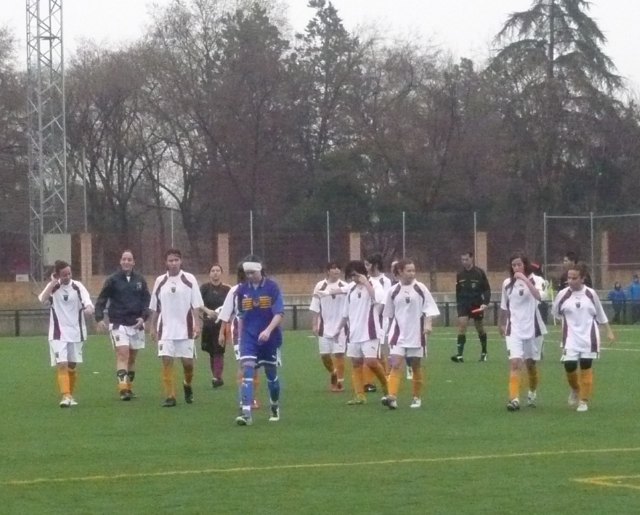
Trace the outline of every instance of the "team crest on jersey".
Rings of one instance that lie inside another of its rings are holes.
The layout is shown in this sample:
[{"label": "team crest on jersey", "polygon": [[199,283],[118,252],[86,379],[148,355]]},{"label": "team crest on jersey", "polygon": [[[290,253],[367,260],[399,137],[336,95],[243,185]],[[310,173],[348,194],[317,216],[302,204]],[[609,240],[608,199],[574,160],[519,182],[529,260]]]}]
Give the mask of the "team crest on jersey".
[{"label": "team crest on jersey", "polygon": [[334,299],[336,298],[336,295],[335,294],[331,294],[331,298]]},{"label": "team crest on jersey", "polygon": [[69,294],[64,294],[63,296],[63,300],[66,301],[68,301],[69,296],[67,295]]},{"label": "team crest on jersey", "polygon": [[142,284],[141,282],[137,282],[135,286],[136,291],[137,290],[141,290],[142,288]]},{"label": "team crest on jersey", "polygon": [[120,336],[118,335],[115,336],[115,341],[118,342],[120,341]]},{"label": "team crest on jersey", "polygon": [[171,293],[175,293],[176,292],[176,288],[177,287],[173,286],[171,288]]},{"label": "team crest on jersey", "polygon": [[361,294],[362,293],[358,292],[357,297],[360,298],[361,298]]},{"label": "team crest on jersey", "polygon": [[579,308],[581,307],[581,303],[580,302],[576,302],[576,308],[580,309]]},{"label": "team crest on jersey", "polygon": [[524,295],[524,290],[522,289],[519,290],[519,295],[522,296]]}]

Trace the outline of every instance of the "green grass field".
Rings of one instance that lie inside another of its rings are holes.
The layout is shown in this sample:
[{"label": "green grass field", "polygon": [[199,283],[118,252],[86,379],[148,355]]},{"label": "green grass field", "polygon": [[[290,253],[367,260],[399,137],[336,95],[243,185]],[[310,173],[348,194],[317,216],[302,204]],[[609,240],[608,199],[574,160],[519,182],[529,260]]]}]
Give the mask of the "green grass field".
[{"label": "green grass field", "polygon": [[[80,405],[71,409],[59,409],[53,370],[48,367],[48,349],[44,338],[0,339],[3,393],[0,471],[0,514],[173,513],[485,513],[640,513],[640,431],[638,427],[639,397],[640,328],[617,327],[618,342],[595,365],[595,390],[590,412],[577,414],[566,405],[568,391],[559,359],[557,327],[548,336],[541,371],[539,406],[511,414],[505,410],[508,368],[503,343],[493,327],[490,332],[490,361],[478,364],[479,344],[470,336],[464,365],[448,361],[454,349],[453,329],[437,328],[430,341],[423,409],[409,410],[410,384],[403,384],[399,409],[391,412],[379,404],[379,394],[370,394],[367,406],[345,406],[350,393],[332,394],[317,355],[316,342],[305,332],[287,332],[284,349],[282,421],[269,424],[267,409],[259,410],[251,427],[235,427],[235,364],[228,354],[224,388],[211,390],[206,353],[198,360],[194,404],[161,409],[160,364],[150,347],[141,356],[136,384],[137,399],[125,404],[117,399],[114,374],[114,356],[106,337],[93,337],[86,346],[76,394]],[[266,381],[260,385],[260,399],[266,404]]]}]

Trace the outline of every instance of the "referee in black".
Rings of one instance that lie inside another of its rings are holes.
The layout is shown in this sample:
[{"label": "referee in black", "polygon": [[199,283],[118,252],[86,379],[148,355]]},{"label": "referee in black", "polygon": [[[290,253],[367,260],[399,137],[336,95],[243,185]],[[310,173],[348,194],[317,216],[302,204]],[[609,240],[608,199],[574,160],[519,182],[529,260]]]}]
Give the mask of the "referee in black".
[{"label": "referee in black", "polygon": [[450,358],[454,363],[464,363],[463,354],[466,338],[466,333],[469,319],[473,319],[474,323],[481,345],[480,362],[487,361],[487,335],[483,326],[484,311],[489,305],[491,297],[490,286],[485,272],[480,268],[474,265],[473,255],[472,251],[461,254],[461,261],[463,269],[458,272],[456,278],[456,297],[458,321],[457,354]]}]

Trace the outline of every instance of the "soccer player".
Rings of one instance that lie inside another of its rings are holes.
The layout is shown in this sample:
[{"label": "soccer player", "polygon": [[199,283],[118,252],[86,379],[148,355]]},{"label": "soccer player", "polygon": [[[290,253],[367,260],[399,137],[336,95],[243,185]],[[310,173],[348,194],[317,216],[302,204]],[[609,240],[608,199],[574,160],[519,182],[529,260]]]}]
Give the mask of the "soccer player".
[{"label": "soccer player", "polygon": [[38,297],[39,301],[50,308],[50,317],[48,337],[51,360],[51,365],[56,367],[58,387],[62,396],[59,406],[64,409],[78,404],[73,396],[77,378],[76,365],[83,362],[83,345],[87,335],[85,315],[92,316],[94,309],[88,292],[81,282],[73,280],[70,265],[64,261],[58,260],[54,264],[54,270],[50,281]]},{"label": "soccer player", "polygon": [[473,320],[481,345],[480,362],[487,361],[487,335],[483,325],[483,315],[490,302],[491,294],[490,286],[485,272],[474,264],[472,251],[461,254],[461,261],[463,269],[458,272],[456,278],[456,297],[458,320],[457,353],[450,359],[456,363],[464,363],[463,355],[466,338],[467,327],[470,319]]},{"label": "soccer player", "polygon": [[531,263],[526,255],[521,252],[516,252],[510,258],[510,277],[503,282],[502,289],[500,319],[500,334],[505,337],[509,360],[510,369],[509,380],[509,400],[506,407],[510,411],[516,411],[520,409],[519,393],[520,389],[520,376],[523,365],[526,365],[529,383],[528,406],[535,407],[537,400],[537,391],[539,380],[537,364],[541,357],[543,336],[547,331],[538,308],[540,293],[534,283]]},{"label": "soccer player", "polygon": [[382,285],[377,281],[372,281],[368,278],[365,264],[361,261],[350,261],[345,268],[345,278],[354,282],[349,287],[344,306],[343,317],[333,337],[338,338],[340,332],[344,327],[348,327],[348,335],[347,356],[351,359],[352,367],[352,380],[355,396],[352,400],[348,401],[348,405],[361,405],[366,403],[364,391],[363,368],[369,367],[380,382],[385,396],[388,395],[386,374],[379,360],[379,335],[381,334],[380,321],[381,308],[384,301]]},{"label": "soccer player", "polygon": [[284,305],[280,289],[276,282],[264,276],[261,260],[255,256],[249,256],[242,262],[247,281],[239,285],[236,294],[238,309],[240,341],[239,348],[243,378],[241,386],[242,407],[241,413],[236,419],[237,425],[252,425],[252,410],[254,394],[253,381],[256,366],[263,366],[267,380],[270,399],[270,422],[280,421],[280,384],[277,368],[280,362],[280,350],[283,340],[281,325],[284,314]]},{"label": "soccer player", "polygon": [[218,316],[216,310],[222,306],[231,287],[222,282],[223,268],[218,264],[214,264],[210,267],[209,276],[209,281],[201,286],[200,289],[204,304],[208,308],[217,314],[213,317],[204,316],[201,339],[201,348],[209,354],[209,362],[212,375],[212,387],[217,388],[224,385],[223,377],[225,346],[220,344],[220,339],[221,323],[217,319]]},{"label": "soccer player", "polygon": [[[372,282],[378,282],[382,287],[384,300],[393,282],[383,272],[383,259],[381,253],[373,253],[366,258],[364,262],[369,278]],[[387,320],[382,317],[382,307],[380,310],[380,334],[378,334],[378,339],[380,343],[379,358],[382,366],[386,373],[388,372],[387,359],[389,352],[388,344],[384,340],[384,335],[388,331]],[[365,392],[376,392],[375,379],[375,375],[369,367],[365,367],[363,371],[364,388]]]},{"label": "soccer player", "polygon": [[432,317],[440,315],[439,310],[428,288],[422,283],[416,280],[416,267],[411,259],[401,259],[397,264],[399,282],[393,286],[387,295],[383,313],[384,317],[389,319],[389,325],[390,365],[391,369],[388,381],[389,395],[383,399],[383,403],[391,409],[397,409],[397,397],[402,376],[402,370],[405,360],[413,372],[412,376],[413,396],[410,408],[420,408],[422,404],[421,395],[424,380],[421,364],[422,357],[426,357],[427,336],[432,332]]},{"label": "soccer player", "polygon": [[[98,297],[95,307],[95,317],[98,331],[109,331],[111,341],[116,353],[116,373],[118,389],[121,401],[129,401],[133,397],[132,386],[136,373],[136,358],[139,350],[145,348],[145,329],[144,325],[149,316],[150,293],[144,276],[134,270],[135,262],[133,252],[127,249],[122,254],[120,260],[120,270],[107,278]],[[108,314],[109,325],[104,322],[105,312]]]},{"label": "soccer player", "polygon": [[[569,405],[579,412],[587,412],[593,389],[593,361],[599,357],[600,343],[599,324],[605,328],[608,339],[613,342],[615,337],[597,294],[593,289],[585,285],[586,269],[584,265],[574,263],[567,271],[567,278],[568,286],[557,294],[552,307],[553,316],[562,320],[563,324],[561,361],[563,362],[568,382],[571,389],[568,401]],[[578,375],[578,365],[581,371]]]},{"label": "soccer player", "polygon": [[158,355],[162,360],[162,375],[165,397],[162,407],[176,407],[176,394],[173,365],[174,359],[181,358],[184,376],[183,387],[185,402],[189,404],[193,402],[192,379],[193,381],[195,350],[194,341],[200,330],[198,322],[197,310],[211,316],[217,316],[214,312],[205,307],[196,278],[191,274],[182,270],[182,255],[179,249],[170,248],[165,254],[167,272],[156,279],[151,296],[149,308],[152,312],[150,335],[158,345]]},{"label": "soccer player", "polygon": [[[236,284],[229,291],[220,310],[218,317],[222,326],[219,335],[219,346],[225,346],[232,343],[236,361],[240,364],[240,346],[239,348],[240,336],[238,330],[237,303],[236,293],[239,286],[247,280],[241,263],[237,269],[237,279]],[[259,385],[259,377],[257,366],[254,371],[253,390],[254,395],[253,404],[253,410],[259,409],[260,405],[257,397],[257,393]],[[240,409],[242,408],[242,402],[241,387],[243,379],[243,374],[241,366],[238,366],[237,376],[238,396],[238,401]]]},{"label": "soccer player", "polygon": [[330,375],[330,388],[332,392],[344,392],[344,380],[346,341],[346,331],[341,331],[337,340],[333,338],[342,319],[347,283],[341,280],[342,268],[335,262],[329,262],[326,267],[327,277],[316,284],[309,309],[313,313],[312,322],[312,331],[318,338],[320,357],[323,364]]}]

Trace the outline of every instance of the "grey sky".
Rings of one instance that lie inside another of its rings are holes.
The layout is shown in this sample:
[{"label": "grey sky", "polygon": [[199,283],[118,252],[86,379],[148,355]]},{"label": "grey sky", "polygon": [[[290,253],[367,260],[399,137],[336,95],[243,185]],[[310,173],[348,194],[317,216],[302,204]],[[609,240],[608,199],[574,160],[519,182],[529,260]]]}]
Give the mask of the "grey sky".
[{"label": "grey sky", "polygon": [[[488,55],[493,38],[510,12],[525,10],[531,5],[531,0],[332,0],[348,29],[374,26],[389,36],[412,37],[435,44],[456,57],[464,56],[480,61]],[[67,55],[73,52],[82,38],[113,44],[138,38],[147,22],[151,3],[147,0],[63,0],[65,45]],[[628,85],[636,94],[640,93],[640,61],[637,57],[638,36],[637,23],[640,18],[640,0],[593,0],[590,13],[609,40],[604,50],[614,61],[620,74],[629,80]],[[25,0],[0,0],[0,24],[11,28],[23,47],[25,28]],[[289,7],[289,19],[294,29],[301,31],[314,12],[306,7],[307,0],[283,0]],[[170,0],[154,0],[157,5],[166,5]]]}]

